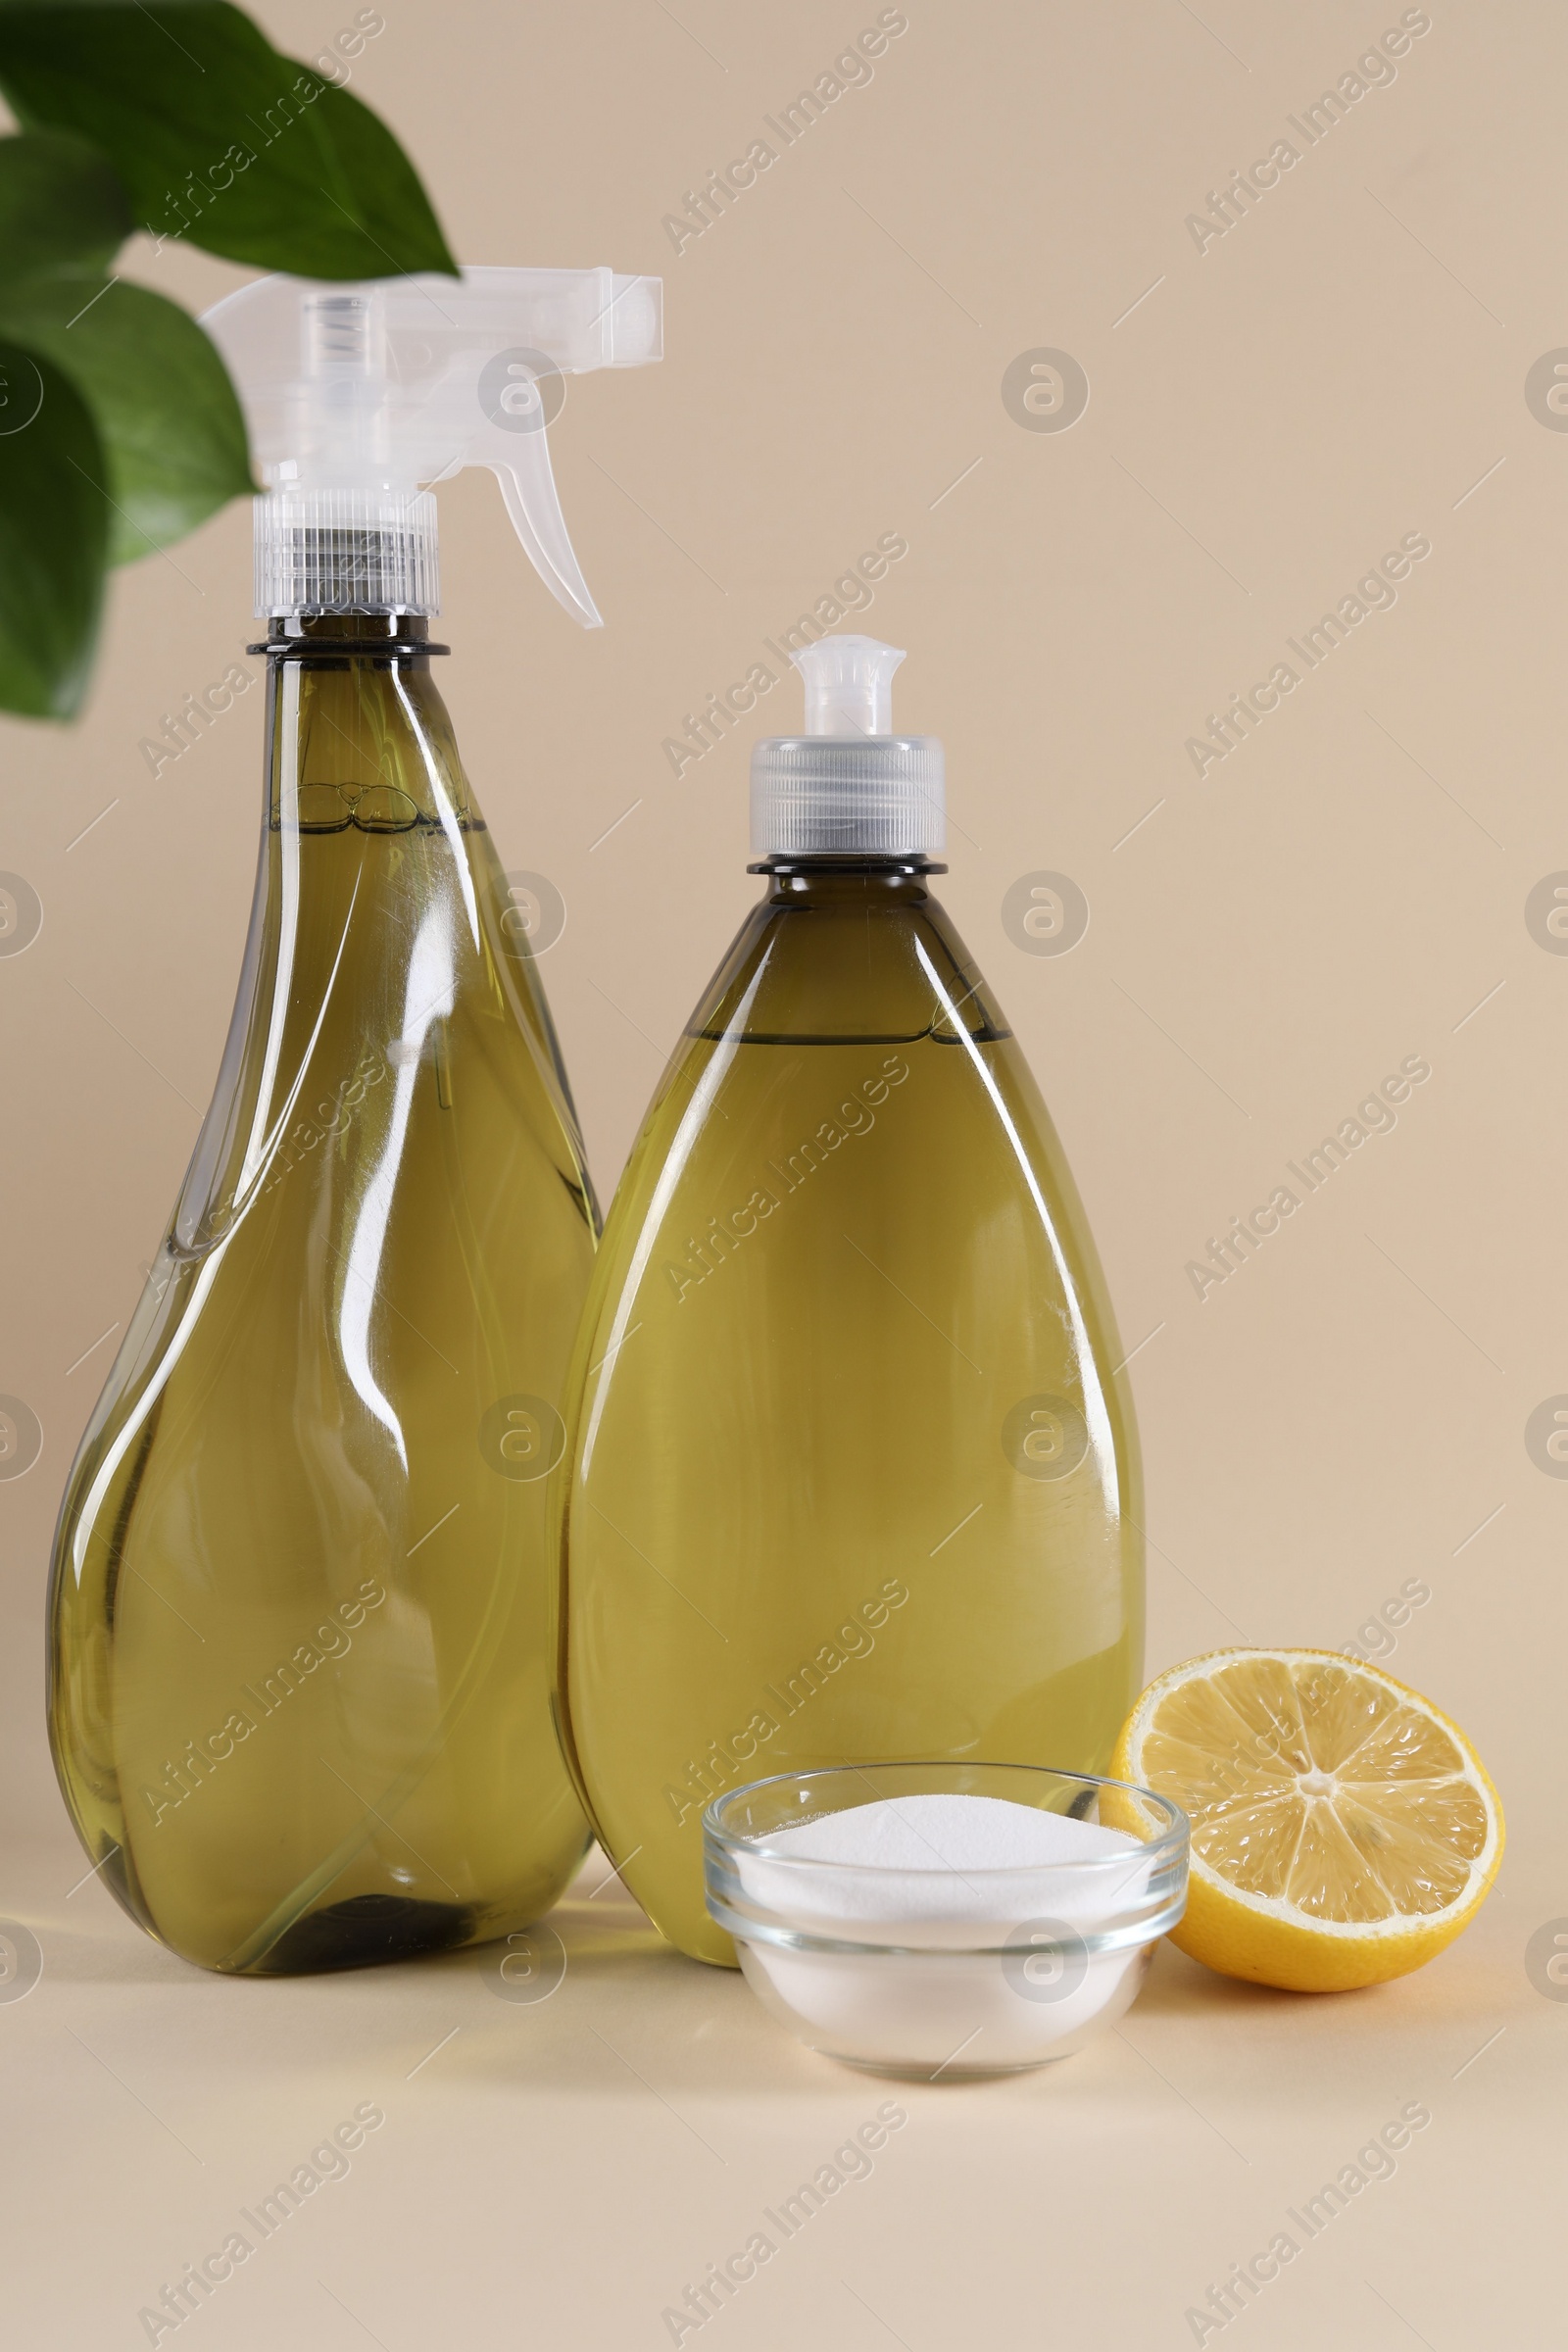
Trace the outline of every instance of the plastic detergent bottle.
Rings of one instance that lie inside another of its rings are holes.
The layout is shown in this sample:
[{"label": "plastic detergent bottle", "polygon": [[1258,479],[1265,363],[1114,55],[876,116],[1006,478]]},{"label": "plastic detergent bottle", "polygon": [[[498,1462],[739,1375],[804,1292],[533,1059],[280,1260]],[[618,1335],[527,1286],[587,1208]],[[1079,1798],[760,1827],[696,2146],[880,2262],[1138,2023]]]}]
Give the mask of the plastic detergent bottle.
[{"label": "plastic detergent bottle", "polygon": [[945,838],[942,745],[890,731],[895,648],[840,634],[794,656],[806,684],[807,733],[758,745],[752,770],[753,843],[766,886],[685,1030],[621,1179],[596,1264],[571,1384],[569,1453],[557,1482],[565,1564],[559,1635],[559,1702],[571,1768],[604,1844],[659,1927],[690,1955],[729,1962],[732,1946],[704,1910],[701,1812],[717,1792],[771,1773],[866,1760],[970,1758],[1102,1772],[1141,1679],[1143,1578],[1138,1456],[1120,1348],[1083,1211],[1047,1110],[1003,1013],[930,888]]},{"label": "plastic detergent bottle", "polygon": [[535,957],[542,895],[502,871],[434,681],[427,620],[438,607],[435,479],[468,465],[493,468],[523,546],[559,601],[586,626],[599,620],[565,534],[542,430],[555,375],[660,357],[660,283],[597,270],[488,270],[346,286],[266,278],[228,297],[206,319],[241,391],[268,492],[256,502],[257,609],[270,625],[260,872],[222,1070],[167,1235],[73,1470],[55,1542],[49,1677],[51,1738],[66,1801],[103,1881],[146,1930],[194,1962],[251,1975],[343,1967],[509,1934],[550,1906],[581,1857],[588,1834],[552,1728],[547,1475],[564,1441],[563,1385],[596,1243],[597,1211]]}]

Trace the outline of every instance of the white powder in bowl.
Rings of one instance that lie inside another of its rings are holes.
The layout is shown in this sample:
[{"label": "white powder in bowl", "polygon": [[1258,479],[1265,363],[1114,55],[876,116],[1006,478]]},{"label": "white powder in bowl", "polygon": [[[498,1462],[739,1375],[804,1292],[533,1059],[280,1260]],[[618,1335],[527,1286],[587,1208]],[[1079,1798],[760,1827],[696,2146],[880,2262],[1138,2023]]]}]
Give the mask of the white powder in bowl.
[{"label": "white powder in bowl", "polygon": [[1140,1841],[1125,1832],[1004,1799],[962,1793],[936,1793],[874,1801],[822,1815],[772,1834],[764,1842],[802,1859],[865,1865],[898,1871],[1025,1869],[1137,1849]]},{"label": "white powder in bowl", "polygon": [[1137,1904],[1147,1885],[1149,1862],[1141,1841],[1123,1832],[1002,1798],[941,1792],[877,1800],[790,1825],[761,1840],[767,1852],[742,1855],[738,1867],[746,1892],[765,1908],[813,1934],[849,1930],[869,1939],[962,1947],[1004,1941],[1008,1928],[1043,1915],[1091,1925]]},{"label": "white powder in bowl", "polygon": [[1128,2008],[1142,1982],[1152,1947],[1146,1939],[1098,1949],[1098,1939],[1146,1916],[1152,1858],[1139,1839],[1118,1830],[998,1798],[940,1792],[873,1801],[790,1825],[765,1838],[766,1853],[742,1849],[734,1858],[744,1897],[789,1934],[867,1950],[826,1950],[736,1937],[745,1975],[770,2010],[808,2045],[856,2063],[897,2072],[970,2073],[1012,2070],[1067,2054]]}]

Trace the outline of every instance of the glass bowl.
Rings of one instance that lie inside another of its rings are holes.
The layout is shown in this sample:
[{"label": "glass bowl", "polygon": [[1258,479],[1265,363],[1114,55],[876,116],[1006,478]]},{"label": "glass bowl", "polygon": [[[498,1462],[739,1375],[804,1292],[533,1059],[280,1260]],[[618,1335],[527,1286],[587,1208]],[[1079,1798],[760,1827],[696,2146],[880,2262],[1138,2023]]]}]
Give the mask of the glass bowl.
[{"label": "glass bowl", "polygon": [[[808,2047],[869,2072],[951,2081],[1024,2071],[1074,2053],[1127,2011],[1141,1986],[1156,1940],[1181,1919],[1187,1896],[1190,1830],[1181,1809],[1153,1792],[1097,1777],[1038,1766],[969,1762],[904,1762],[842,1766],[761,1779],[715,1799],[703,1814],[708,1912],[733,1937],[745,1977],[769,2012]],[[782,1831],[880,1800],[956,1794],[996,1798],[1127,1833],[1134,1841],[1115,1850],[1007,1867],[954,1865],[932,1848],[930,1868],[812,1858],[776,1842]]]}]

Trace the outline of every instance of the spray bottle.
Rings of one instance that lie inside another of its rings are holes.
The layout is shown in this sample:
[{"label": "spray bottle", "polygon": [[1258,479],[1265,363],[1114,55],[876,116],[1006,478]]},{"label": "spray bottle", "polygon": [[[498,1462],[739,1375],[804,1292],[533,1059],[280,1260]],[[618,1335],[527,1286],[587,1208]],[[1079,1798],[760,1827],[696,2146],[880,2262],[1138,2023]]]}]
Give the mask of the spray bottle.
[{"label": "spray bottle", "polygon": [[943,745],[891,730],[895,647],[839,634],[794,655],[807,688],[807,733],[759,743],[752,767],[753,843],[766,886],[686,1028],[617,1190],[597,1259],[570,1387],[572,1430],[560,1483],[565,1569],[558,1695],[573,1773],[606,1849],[658,1926],[691,1956],[733,1965],[733,1944],[704,1909],[702,1817],[710,1800],[743,1782],[832,1765],[911,1759],[1036,1763],[1102,1773],[1142,1678],[1143,1556],[1138,1452],[1120,1344],[1082,1205],[1047,1109],[1003,1013],[930,886],[945,840]]},{"label": "spray bottle", "polygon": [[346,286],[268,277],[228,297],[205,320],[239,386],[267,491],[256,503],[257,611],[270,621],[262,847],[249,937],[222,1067],[169,1231],[74,1466],[57,1534],[51,1604],[50,1725],[60,1783],[90,1858],[132,1917],[186,1958],[222,1971],[268,1975],[349,1966],[511,1934],[549,1908],[584,1852],[588,1832],[561,1760],[550,1713],[545,1482],[564,1442],[562,1389],[599,1225],[570,1096],[538,974],[542,893],[508,880],[467,782],[431,670],[428,617],[438,610],[435,480],[474,464],[494,469],[521,544],[555,596],[584,626],[600,625],[555,495],[545,429],[561,374],[655,361],[661,354],[660,281],[598,270],[485,270]]}]

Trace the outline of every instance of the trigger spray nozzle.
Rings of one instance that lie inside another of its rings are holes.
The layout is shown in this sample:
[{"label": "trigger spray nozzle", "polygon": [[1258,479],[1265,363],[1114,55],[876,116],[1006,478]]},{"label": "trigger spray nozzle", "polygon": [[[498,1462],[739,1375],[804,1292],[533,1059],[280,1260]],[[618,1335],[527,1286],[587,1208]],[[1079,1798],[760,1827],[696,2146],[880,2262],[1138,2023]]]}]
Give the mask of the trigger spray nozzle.
[{"label": "trigger spray nozzle", "polygon": [[561,407],[566,374],[650,363],[662,357],[662,281],[611,271],[476,268],[458,276],[410,275],[344,286],[273,275],[245,286],[207,313],[202,321],[223,356],[239,393],[266,491],[256,503],[256,610],[266,616],[320,612],[421,614],[438,611],[436,510],[429,486],[471,465],[493,469],[518,539],[553,594],[586,627],[601,624],[561,514],[545,429]]}]

